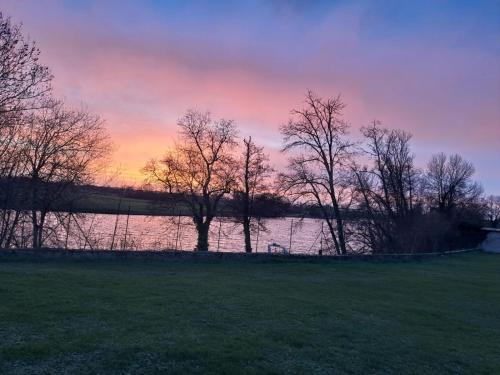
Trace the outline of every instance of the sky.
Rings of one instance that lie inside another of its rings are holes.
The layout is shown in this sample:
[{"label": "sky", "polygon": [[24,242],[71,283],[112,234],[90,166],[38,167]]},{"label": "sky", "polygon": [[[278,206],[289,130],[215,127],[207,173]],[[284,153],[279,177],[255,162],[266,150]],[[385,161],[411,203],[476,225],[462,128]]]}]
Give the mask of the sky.
[{"label": "sky", "polygon": [[439,152],[458,153],[475,164],[477,177],[488,194],[500,194],[500,1],[463,0],[405,1],[304,1],[298,0],[208,1],[113,1],[70,0],[56,1],[0,0],[0,9],[17,23],[23,22],[23,31],[36,41],[42,52],[41,61],[53,69],[55,92],[73,106],[83,105],[104,118],[114,143],[113,166],[120,171],[122,181],[139,183],[143,179],[140,170],[150,158],[161,156],[177,136],[176,120],[188,109],[210,110],[214,117],[234,119],[242,136],[251,135],[256,142],[264,146],[278,168],[285,164],[285,157],[279,153],[281,142],[279,126],[286,122],[292,109],[301,107],[308,88],[324,98],[341,95],[346,104],[345,118],[351,125],[352,137],[359,137],[359,128],[378,118],[386,127],[405,129],[413,134],[412,143],[418,165],[424,166],[431,155]]}]

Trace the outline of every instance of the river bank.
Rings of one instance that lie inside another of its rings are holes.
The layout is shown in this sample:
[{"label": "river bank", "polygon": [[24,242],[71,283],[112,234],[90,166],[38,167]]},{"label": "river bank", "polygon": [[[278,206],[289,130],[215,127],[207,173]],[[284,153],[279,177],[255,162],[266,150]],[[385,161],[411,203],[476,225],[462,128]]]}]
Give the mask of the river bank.
[{"label": "river bank", "polygon": [[22,259],[27,260],[49,260],[58,259],[98,261],[103,260],[123,260],[127,259],[136,260],[166,262],[177,261],[216,262],[233,261],[255,263],[282,262],[294,262],[319,263],[352,261],[357,262],[404,262],[446,257],[469,253],[481,253],[481,250],[473,249],[434,253],[406,254],[363,254],[329,255],[290,254],[268,253],[221,252],[175,251],[160,251],[98,250],[64,249],[0,249],[0,260]]}]

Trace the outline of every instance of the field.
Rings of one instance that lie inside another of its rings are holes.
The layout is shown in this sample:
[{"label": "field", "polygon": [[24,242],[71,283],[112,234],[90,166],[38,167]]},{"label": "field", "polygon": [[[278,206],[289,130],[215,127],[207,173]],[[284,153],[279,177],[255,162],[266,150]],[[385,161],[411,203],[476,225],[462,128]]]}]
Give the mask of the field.
[{"label": "field", "polygon": [[133,260],[98,261],[56,260],[38,262],[4,257],[0,264],[0,374],[87,374],[91,373],[132,374],[172,373],[177,374],[277,374],[282,373],[305,374],[500,374],[500,256],[480,253],[471,253],[421,261],[373,263],[355,261],[319,263],[281,261],[260,263],[240,261],[209,262],[181,261],[158,262]]},{"label": "field", "polygon": [[[105,193],[94,193],[84,197],[73,204],[72,211],[77,212],[96,213],[121,214],[125,214],[129,213],[133,215],[155,215],[164,216],[177,215],[180,213],[184,215],[188,214],[187,208],[180,203],[174,204],[164,204],[149,200],[126,197],[122,197],[117,194]],[[65,207],[64,210],[70,210]]]}]

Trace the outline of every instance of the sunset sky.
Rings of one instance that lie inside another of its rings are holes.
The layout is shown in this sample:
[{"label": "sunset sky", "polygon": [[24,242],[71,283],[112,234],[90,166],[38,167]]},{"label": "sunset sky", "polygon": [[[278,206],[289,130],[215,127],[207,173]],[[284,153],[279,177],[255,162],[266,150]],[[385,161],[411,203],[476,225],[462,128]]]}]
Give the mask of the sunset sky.
[{"label": "sunset sky", "polygon": [[54,72],[56,93],[74,105],[84,104],[104,118],[117,149],[113,157],[115,166],[120,169],[124,180],[141,181],[140,169],[150,157],[160,156],[176,136],[176,121],[188,108],[209,109],[214,116],[235,119],[243,136],[250,135],[267,149],[277,166],[284,165],[284,156],[278,155],[281,139],[278,129],[287,119],[292,108],[300,106],[308,88],[323,96],[342,95],[347,105],[345,117],[352,125],[352,133],[358,137],[360,127],[377,118],[387,126],[405,129],[414,134],[413,144],[418,164],[423,166],[432,153],[457,152],[473,162],[477,170],[476,178],[483,184],[487,193],[500,193],[500,1],[171,1],[48,1],[0,0],[0,8],[17,23],[22,22],[24,32],[37,42],[42,52],[42,61]]}]

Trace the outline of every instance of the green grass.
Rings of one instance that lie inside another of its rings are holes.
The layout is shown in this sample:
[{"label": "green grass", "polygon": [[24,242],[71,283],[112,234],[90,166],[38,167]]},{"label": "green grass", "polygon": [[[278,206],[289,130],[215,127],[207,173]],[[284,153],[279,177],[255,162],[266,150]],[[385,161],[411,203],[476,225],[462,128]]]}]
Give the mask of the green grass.
[{"label": "green grass", "polygon": [[293,262],[253,263],[240,261],[205,263],[192,261],[156,263],[133,260],[97,261],[47,261],[43,262],[4,260],[0,262],[0,374],[46,374],[128,373],[265,374],[291,373],[306,374],[487,374],[500,373],[500,256],[474,253],[417,262],[393,263],[342,262],[325,264]]}]

